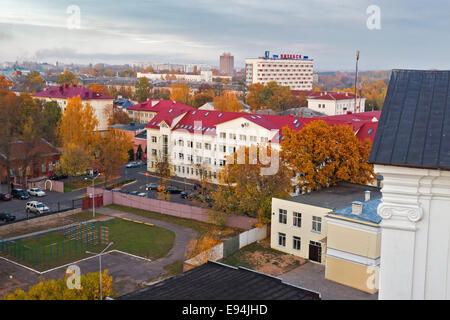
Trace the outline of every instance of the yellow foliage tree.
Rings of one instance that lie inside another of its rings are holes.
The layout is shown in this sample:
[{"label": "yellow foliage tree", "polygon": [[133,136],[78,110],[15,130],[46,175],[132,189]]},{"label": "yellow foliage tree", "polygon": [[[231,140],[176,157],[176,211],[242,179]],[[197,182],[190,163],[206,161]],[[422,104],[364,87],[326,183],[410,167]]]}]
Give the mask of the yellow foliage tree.
[{"label": "yellow foliage tree", "polygon": [[297,186],[304,192],[307,192],[334,185],[340,181],[346,181],[363,184],[372,181],[375,176],[373,169],[373,165],[368,164],[368,160],[372,142],[368,139],[362,142],[357,139],[351,127],[344,125],[331,127],[324,121],[318,120],[310,123],[299,131],[292,130],[287,127],[283,128],[283,134],[285,138],[281,143],[281,153],[282,159],[290,169],[299,174]]},{"label": "yellow foliage tree", "polygon": [[[67,277],[55,280],[42,281],[35,285],[29,287],[27,292],[21,289],[16,289],[15,292],[5,296],[5,300],[96,300],[100,299],[99,272],[94,273],[89,273],[81,275],[81,289],[69,289],[67,285]],[[103,298],[115,296],[112,286],[113,282],[113,278],[108,274],[108,270],[105,269],[102,273],[102,294]]]},{"label": "yellow foliage tree", "polygon": [[102,167],[103,172],[105,177],[105,181],[108,181],[108,178],[119,174],[124,164],[128,162],[129,156],[128,151],[133,148],[133,144],[130,136],[124,132],[116,129],[110,129],[105,133],[101,139],[99,146],[100,151],[98,160]]},{"label": "yellow foliage tree", "polygon": [[263,108],[264,104],[263,97],[262,99],[262,94],[264,87],[264,85],[260,83],[254,83],[249,86],[249,91],[247,97],[247,104],[251,106],[254,109],[259,110]]},{"label": "yellow foliage tree", "polygon": [[110,94],[109,90],[105,87],[99,84],[95,83],[88,87],[89,90],[105,95],[110,96]]},{"label": "yellow foliage tree", "polygon": [[170,97],[170,99],[187,105],[190,105],[191,102],[190,89],[187,83],[173,83],[172,85],[172,89]]},{"label": "yellow foliage tree", "polygon": [[235,94],[228,90],[224,91],[222,96],[216,96],[213,101],[214,103],[214,109],[219,111],[238,112],[242,111],[242,103],[239,102]]}]

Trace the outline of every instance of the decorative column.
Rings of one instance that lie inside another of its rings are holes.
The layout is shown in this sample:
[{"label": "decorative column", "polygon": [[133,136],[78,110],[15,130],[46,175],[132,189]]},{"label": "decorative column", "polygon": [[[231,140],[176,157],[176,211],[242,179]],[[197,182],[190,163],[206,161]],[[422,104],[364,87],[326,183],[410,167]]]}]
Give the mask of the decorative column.
[{"label": "decorative column", "polygon": [[378,215],[383,219],[380,225],[382,229],[379,293],[379,299],[450,299],[449,283],[450,279],[447,275],[450,268],[449,260],[450,238],[450,172],[446,171],[377,165],[374,170],[383,176],[382,201],[378,208]]}]

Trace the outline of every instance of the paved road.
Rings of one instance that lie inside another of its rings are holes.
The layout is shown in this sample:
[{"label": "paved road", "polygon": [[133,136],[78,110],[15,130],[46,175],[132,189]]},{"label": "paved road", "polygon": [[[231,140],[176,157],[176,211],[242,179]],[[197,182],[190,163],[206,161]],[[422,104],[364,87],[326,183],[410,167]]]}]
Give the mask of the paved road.
[{"label": "paved road", "polygon": [[323,300],[378,300],[378,294],[369,294],[359,290],[325,279],[325,266],[310,262],[309,262],[280,276],[285,282],[315,291],[320,292]]},{"label": "paved road", "polygon": [[[14,214],[17,220],[26,219],[28,216],[25,209],[26,202],[32,200],[41,201],[50,208],[50,210],[55,211],[72,208],[72,200],[82,198],[86,193],[86,187],[78,190],[67,193],[60,193],[48,191],[46,197],[32,197],[28,200],[23,200],[13,199],[10,201],[0,201],[0,212],[9,212]],[[145,192],[145,185],[148,183],[159,183],[159,178],[155,176],[145,176],[146,169],[145,166],[134,168],[124,168],[123,172],[121,177],[112,181],[117,181],[125,179],[136,179],[136,182],[122,188],[123,190]],[[193,181],[188,180],[184,181],[184,179],[175,177],[170,179],[169,185],[176,187],[181,190],[185,190],[189,193],[193,191]],[[170,202],[193,205],[195,206],[200,204],[195,202],[181,198],[179,194],[173,194],[170,198]],[[157,199],[157,191],[149,191],[149,197]],[[0,185],[0,191],[7,192],[8,187],[5,185]],[[105,184],[101,182],[95,185],[100,187]],[[30,212],[29,217],[35,216]],[[76,204],[80,205],[80,199]]]}]

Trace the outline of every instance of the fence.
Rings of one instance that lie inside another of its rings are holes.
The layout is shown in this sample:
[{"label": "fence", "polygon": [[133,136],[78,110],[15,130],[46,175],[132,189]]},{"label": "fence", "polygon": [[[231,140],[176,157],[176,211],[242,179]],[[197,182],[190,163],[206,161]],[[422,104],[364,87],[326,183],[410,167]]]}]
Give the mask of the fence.
[{"label": "fence", "polygon": [[14,240],[0,241],[0,253],[19,262],[30,265],[50,264],[56,260],[74,257],[78,255],[84,255],[85,251],[107,243],[109,242],[109,228],[104,226],[104,220],[97,222],[78,222],[65,225],[63,229],[54,232],[58,233],[63,235],[65,239],[51,244],[33,247],[25,244],[29,238],[33,238],[38,242],[41,237],[46,237],[44,233],[27,238],[23,238]]},{"label": "fence", "polygon": [[207,260],[219,260],[225,258],[234,253],[243,247],[255,242],[266,238],[268,234],[267,224],[261,228],[255,228],[244,232],[211,248],[190,259],[185,261],[183,267],[184,271],[188,270],[194,267],[202,264],[207,262]]},{"label": "fence", "polygon": [[[156,199],[140,197],[96,188],[95,190],[95,194],[103,194],[103,205],[116,204],[155,212],[179,217],[183,218],[192,219],[204,222],[209,222],[209,214],[210,210],[203,208]],[[257,219],[244,216],[227,216],[225,224],[229,227],[241,228],[242,229],[251,229],[257,221]],[[92,187],[88,187],[87,192],[91,194],[93,193]]]}]

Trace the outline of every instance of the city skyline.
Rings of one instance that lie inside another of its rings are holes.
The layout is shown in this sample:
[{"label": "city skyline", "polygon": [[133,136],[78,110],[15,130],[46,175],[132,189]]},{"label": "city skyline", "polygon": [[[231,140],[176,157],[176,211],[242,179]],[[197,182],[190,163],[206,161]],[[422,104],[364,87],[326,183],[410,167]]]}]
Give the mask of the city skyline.
[{"label": "city skyline", "polygon": [[[355,4],[348,0],[341,1],[321,0],[305,3],[286,1],[281,4],[268,1],[250,1],[234,0],[230,3],[196,0],[182,2],[170,1],[146,1],[108,4],[103,6],[85,1],[57,1],[19,2],[3,0],[3,9],[0,13],[0,40],[3,44],[0,61],[33,60],[41,62],[96,63],[123,64],[137,62],[203,63],[219,66],[219,55],[228,51],[234,55],[236,68],[243,68],[245,59],[264,55],[265,50],[275,53],[296,53],[310,56],[315,62],[315,71],[342,70],[354,70],[355,50],[361,50],[360,70],[385,70],[395,68],[428,69],[450,69],[446,54],[449,50],[449,44],[441,40],[446,38],[446,16],[450,5],[442,0],[435,1],[433,6],[415,1],[379,1],[375,4],[365,0]],[[380,29],[370,30],[367,25],[371,5],[376,5],[380,11]],[[79,30],[74,18],[78,7],[80,11]],[[423,51],[429,47],[434,47],[432,52]],[[68,29],[68,23],[76,24]]]}]

